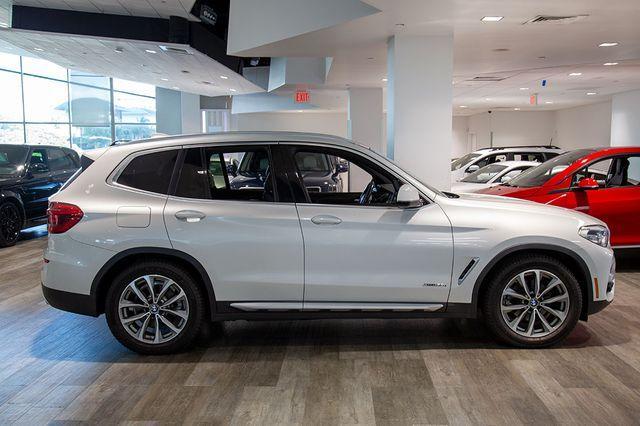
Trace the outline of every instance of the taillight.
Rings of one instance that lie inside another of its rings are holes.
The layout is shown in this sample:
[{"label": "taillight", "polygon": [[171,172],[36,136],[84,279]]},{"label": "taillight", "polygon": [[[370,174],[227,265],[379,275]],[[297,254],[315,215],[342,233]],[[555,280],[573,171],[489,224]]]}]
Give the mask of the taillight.
[{"label": "taillight", "polygon": [[50,202],[47,212],[48,226],[48,232],[51,234],[58,234],[66,232],[78,223],[84,215],[82,210],[77,206],[70,204],[58,202]]}]

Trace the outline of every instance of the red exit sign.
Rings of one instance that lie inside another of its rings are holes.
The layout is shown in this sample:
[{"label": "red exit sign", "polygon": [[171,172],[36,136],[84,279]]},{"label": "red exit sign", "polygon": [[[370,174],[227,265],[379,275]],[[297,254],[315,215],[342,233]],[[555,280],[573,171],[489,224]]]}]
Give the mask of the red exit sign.
[{"label": "red exit sign", "polygon": [[306,103],[310,102],[310,94],[308,91],[304,90],[297,90],[295,94],[295,102],[298,103]]}]

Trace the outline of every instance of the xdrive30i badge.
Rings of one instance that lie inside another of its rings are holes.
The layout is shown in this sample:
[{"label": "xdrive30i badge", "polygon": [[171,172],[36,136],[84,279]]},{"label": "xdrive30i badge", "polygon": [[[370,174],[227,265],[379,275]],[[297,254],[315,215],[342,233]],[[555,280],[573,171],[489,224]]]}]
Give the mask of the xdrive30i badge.
[{"label": "xdrive30i badge", "polygon": [[444,283],[425,283],[424,282],[423,287],[446,287],[448,286]]}]

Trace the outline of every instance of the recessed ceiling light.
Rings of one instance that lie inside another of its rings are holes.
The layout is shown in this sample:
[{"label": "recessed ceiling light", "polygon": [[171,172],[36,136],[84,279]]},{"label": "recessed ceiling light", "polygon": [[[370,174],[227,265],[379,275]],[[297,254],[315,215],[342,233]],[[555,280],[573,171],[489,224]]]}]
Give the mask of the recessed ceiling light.
[{"label": "recessed ceiling light", "polygon": [[461,105],[460,108],[467,108],[467,106],[465,105]]},{"label": "recessed ceiling light", "polygon": [[553,104],[553,101],[546,101],[545,104]]},{"label": "recessed ceiling light", "polygon": [[297,112],[301,113],[302,112],[304,111],[302,110],[297,110]]},{"label": "recessed ceiling light", "polygon": [[170,79],[166,78],[161,78],[162,81],[167,81]]},{"label": "recessed ceiling light", "polygon": [[602,65],[606,66],[614,66],[620,64],[617,62],[607,62]]},{"label": "recessed ceiling light", "polygon": [[39,51],[40,52],[44,51],[44,49],[36,47],[37,48],[34,48],[35,51]]},{"label": "recessed ceiling light", "polygon": [[485,101],[489,101],[492,99],[490,98],[485,98]]},{"label": "recessed ceiling light", "polygon": [[580,72],[573,72],[568,75],[570,76],[580,76],[583,74]]},{"label": "recessed ceiling light", "polygon": [[180,88],[176,86],[173,86],[172,89],[175,90],[180,90]]},{"label": "recessed ceiling light", "polygon": [[597,95],[597,93],[595,92],[587,92],[586,95],[590,96]]},{"label": "recessed ceiling light", "polygon": [[529,88],[527,87],[522,87],[518,90],[520,90],[524,91],[525,90],[529,90]]},{"label": "recessed ceiling light", "polygon": [[157,51],[150,49],[145,49],[145,52],[152,54],[156,54],[157,52]]},{"label": "recessed ceiling light", "polygon": [[386,78],[382,78],[383,83],[384,82],[387,82],[389,80]]},{"label": "recessed ceiling light", "polygon": [[480,20],[483,22],[497,22],[502,20],[503,18],[503,16],[485,16]]},{"label": "recessed ceiling light", "polygon": [[522,109],[515,107],[517,108],[514,108],[515,111],[519,111]]},{"label": "recessed ceiling light", "polygon": [[224,80],[228,79],[228,76],[224,75],[220,75],[221,80],[222,79],[226,79]]},{"label": "recessed ceiling light", "polygon": [[600,44],[599,43],[599,47],[613,47],[618,45],[618,42],[604,42]]},{"label": "recessed ceiling light", "polygon": [[234,92],[236,92],[236,89],[230,88],[229,91]]}]

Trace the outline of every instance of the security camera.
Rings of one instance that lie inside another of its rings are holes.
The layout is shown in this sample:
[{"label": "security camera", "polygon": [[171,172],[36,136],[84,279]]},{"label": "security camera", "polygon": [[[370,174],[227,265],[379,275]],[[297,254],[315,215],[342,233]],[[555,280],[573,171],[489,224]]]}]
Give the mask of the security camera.
[{"label": "security camera", "polygon": [[491,114],[492,112],[492,110],[488,110],[488,113]]}]

